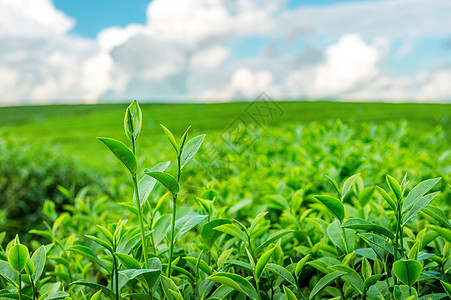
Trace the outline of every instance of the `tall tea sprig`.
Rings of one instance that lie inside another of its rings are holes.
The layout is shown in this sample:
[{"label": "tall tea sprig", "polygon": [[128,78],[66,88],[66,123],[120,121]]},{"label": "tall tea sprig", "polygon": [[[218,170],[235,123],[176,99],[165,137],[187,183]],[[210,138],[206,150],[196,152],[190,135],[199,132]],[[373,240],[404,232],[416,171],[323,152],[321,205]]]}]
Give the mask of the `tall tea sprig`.
[{"label": "tall tea sprig", "polygon": [[160,124],[164,132],[168,138],[175,151],[177,160],[177,173],[176,178],[168,174],[161,171],[145,170],[145,173],[159,181],[171,193],[173,202],[172,209],[171,235],[170,240],[169,258],[167,272],[167,276],[171,278],[171,269],[175,239],[176,212],[177,206],[177,199],[180,188],[180,181],[182,169],[191,161],[203,142],[205,134],[194,137],[187,142],[187,138],[190,128],[189,126],[181,138],[180,147],[177,143],[171,131],[164,126]]},{"label": "tall tea sprig", "polygon": [[142,125],[142,113],[139,105],[135,99],[128,107],[125,113],[124,124],[125,134],[132,144],[132,151],[122,142],[114,139],[102,137],[97,138],[104,143],[112,152],[129,172],[132,179],[134,190],[134,194],[133,201],[137,209],[142,241],[142,252],[144,259],[146,269],[149,268],[147,253],[147,248],[146,237],[143,218],[142,200],[140,196],[137,176],[136,142],[140,133]]}]

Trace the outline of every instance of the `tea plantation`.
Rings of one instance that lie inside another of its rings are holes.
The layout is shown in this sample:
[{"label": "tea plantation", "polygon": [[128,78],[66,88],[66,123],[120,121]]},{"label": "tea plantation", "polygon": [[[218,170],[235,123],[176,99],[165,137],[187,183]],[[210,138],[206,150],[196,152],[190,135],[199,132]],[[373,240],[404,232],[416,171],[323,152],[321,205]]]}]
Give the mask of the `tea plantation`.
[{"label": "tea plantation", "polygon": [[451,295],[451,105],[311,102],[273,102],[267,100],[254,103],[170,105],[96,105],[0,108],[0,299],[316,299],[449,299]]}]

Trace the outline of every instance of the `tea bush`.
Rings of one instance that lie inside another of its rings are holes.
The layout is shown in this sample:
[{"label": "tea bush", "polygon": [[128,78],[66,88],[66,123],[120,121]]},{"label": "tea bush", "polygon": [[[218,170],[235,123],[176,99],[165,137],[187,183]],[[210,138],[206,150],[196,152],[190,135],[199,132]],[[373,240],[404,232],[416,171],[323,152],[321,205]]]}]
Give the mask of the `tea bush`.
[{"label": "tea bush", "polygon": [[63,204],[68,202],[64,194],[59,190],[58,186],[62,186],[73,193],[77,193],[87,186],[91,186],[91,191],[102,186],[102,181],[88,168],[80,164],[75,160],[64,155],[54,146],[38,143],[30,139],[20,138],[2,131],[0,138],[0,232],[25,233],[29,230],[42,224],[42,207],[45,200],[52,200],[61,211]]},{"label": "tea bush", "polygon": [[[21,299],[321,299],[443,299],[451,296],[451,225],[448,218],[451,196],[449,182],[451,172],[449,138],[441,127],[421,132],[412,129],[404,122],[351,126],[339,122],[323,124],[315,122],[305,125],[286,125],[270,129],[247,127],[236,140],[199,135],[189,139],[190,128],[178,139],[165,126],[161,127],[168,140],[167,147],[154,149],[155,155],[139,145],[146,136],[140,136],[142,117],[139,105],[134,101],[125,112],[124,127],[129,146],[112,138],[98,138],[121,163],[127,188],[117,190],[118,203],[110,197],[80,194],[59,213],[48,201],[43,207],[49,223],[30,232],[46,240],[44,244],[32,240],[26,247],[18,237],[2,244],[4,234],[0,236],[0,288],[0,298]],[[142,156],[169,159],[141,172]],[[256,135],[262,138],[254,143],[244,143]]]}]

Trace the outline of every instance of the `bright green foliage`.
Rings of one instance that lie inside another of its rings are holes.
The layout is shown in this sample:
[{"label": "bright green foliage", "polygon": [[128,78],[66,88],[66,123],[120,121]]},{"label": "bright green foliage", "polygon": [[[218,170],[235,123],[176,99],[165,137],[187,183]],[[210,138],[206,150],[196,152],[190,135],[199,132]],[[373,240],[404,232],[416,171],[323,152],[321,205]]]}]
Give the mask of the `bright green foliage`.
[{"label": "bright green foliage", "polygon": [[123,143],[117,140],[109,138],[99,137],[97,139],[105,144],[118,159],[128,170],[131,174],[135,174],[137,169],[137,164],[136,159],[134,155],[130,149]]},{"label": "bright green foliage", "polygon": [[344,218],[344,207],[340,200],[334,197],[329,196],[325,195],[320,195],[322,196],[315,196],[316,200],[317,199],[326,206],[333,215],[335,215],[341,222]]},{"label": "bright green foliage", "polygon": [[421,274],[423,269],[422,265],[418,261],[410,259],[406,260],[407,259],[403,259],[396,261],[393,265],[393,273],[400,281],[409,286],[412,286],[418,279]]},{"label": "bright green foliage", "polygon": [[138,138],[141,130],[142,124],[142,114],[141,109],[136,100],[134,100],[127,108],[125,113],[124,122],[124,127],[127,138],[131,141],[134,140],[136,141]]},{"label": "bright green foliage", "polygon": [[10,265],[13,270],[20,273],[21,272],[25,269],[25,266],[27,262],[28,256],[28,250],[26,246],[20,244],[16,244],[9,250],[8,259]]},{"label": "bright green foliage", "polygon": [[189,140],[184,147],[181,157],[181,168],[185,167],[193,158],[199,149],[205,137],[204,133],[203,135],[197,136]]},{"label": "bright green foliage", "polygon": [[340,277],[346,273],[343,272],[335,272],[328,274],[322,278],[318,282],[313,289],[310,295],[309,299],[313,299],[316,295]]},{"label": "bright green foliage", "polygon": [[179,192],[180,188],[179,184],[178,184],[177,180],[170,175],[166,173],[159,171],[147,171],[144,173],[154,178],[158,181],[162,183],[171,193],[176,194]]},{"label": "bright green foliage", "polygon": [[[419,132],[402,122],[378,124],[313,123],[306,125],[285,125],[263,128],[250,126],[237,133],[237,139],[211,132],[207,138],[184,124],[185,119],[158,132],[150,128],[162,120],[152,112],[143,116],[135,100],[125,111],[124,129],[128,144],[108,138],[100,139],[115,155],[105,154],[98,145],[105,171],[102,175],[111,181],[109,195],[97,196],[87,192],[75,194],[71,188],[59,188],[69,204],[58,208],[49,201],[42,206],[47,220],[29,234],[40,237],[41,243],[31,240],[27,245],[28,249],[18,272],[10,264],[9,256],[21,248],[18,238],[10,241],[0,232],[0,298],[43,299],[122,299],[256,299],[315,299],[366,300],[379,299],[442,299],[450,292],[449,279],[451,272],[451,233],[449,199],[449,143],[442,127]],[[114,155],[125,166],[126,171],[114,163]],[[250,143],[257,135],[261,139]]]},{"label": "bright green foliage", "polygon": [[220,272],[207,277],[207,279],[218,283],[224,284],[231,287],[237,291],[243,293],[253,300],[260,299],[256,291],[252,285],[244,278],[239,275],[224,272]]}]

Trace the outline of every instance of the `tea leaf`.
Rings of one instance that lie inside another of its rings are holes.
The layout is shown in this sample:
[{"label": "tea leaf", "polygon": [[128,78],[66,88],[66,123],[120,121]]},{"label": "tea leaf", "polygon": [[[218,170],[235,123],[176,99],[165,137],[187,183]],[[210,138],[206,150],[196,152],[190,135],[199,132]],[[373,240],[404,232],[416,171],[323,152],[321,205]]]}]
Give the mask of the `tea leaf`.
[{"label": "tea leaf", "polygon": [[83,256],[94,262],[98,264],[105,269],[108,270],[108,268],[97,256],[91,249],[85,246],[79,245],[75,245],[66,250],[74,252]]},{"label": "tea leaf", "polygon": [[369,203],[373,196],[376,189],[376,187],[375,186],[372,186],[364,188],[361,192],[360,192],[358,197],[358,201],[361,207],[363,207],[367,205]]},{"label": "tea leaf", "polygon": [[402,211],[404,212],[412,206],[431,189],[441,180],[441,177],[438,178],[430,179],[423,181],[413,188],[407,196],[402,205]]},{"label": "tea leaf", "polygon": [[252,233],[256,228],[256,227],[261,219],[265,217],[264,216],[268,214],[268,212],[262,212],[258,214],[252,222],[248,232],[250,236]]},{"label": "tea leaf", "polygon": [[165,125],[160,124],[165,134],[173,147],[177,153],[179,152],[178,148],[177,143],[171,131],[164,126]]},{"label": "tea leaf", "polygon": [[123,275],[129,279],[130,280],[142,275],[149,275],[153,278],[155,278],[156,279],[152,281],[156,281],[160,275],[161,274],[161,270],[155,269],[126,269],[128,270],[123,270],[118,272]]},{"label": "tea leaf", "polygon": [[381,195],[385,201],[389,204],[393,211],[396,211],[397,209],[397,207],[394,200],[391,197],[382,187],[376,186],[376,187]]},{"label": "tea leaf", "polygon": [[290,229],[283,229],[281,230],[276,232],[270,235],[261,245],[257,247],[256,253],[258,254],[259,253],[269,245],[274,242],[278,240],[288,234],[294,232],[294,230]]},{"label": "tea leaf", "polygon": [[198,151],[206,135],[204,134],[195,137],[189,140],[186,144],[181,155],[180,162],[181,160],[181,168],[185,167],[193,158],[194,156]]},{"label": "tea leaf", "polygon": [[347,179],[346,180],[343,185],[342,190],[341,197],[342,201],[346,197],[352,186],[356,180],[359,175],[360,174],[356,174],[354,175],[353,175]]},{"label": "tea leaf", "polygon": [[285,286],[283,286],[284,293],[286,297],[287,300],[297,300],[297,297],[296,296],[290,289]]},{"label": "tea leaf", "polygon": [[406,285],[400,285],[402,286],[396,285],[394,288],[394,296],[395,300],[414,300],[419,298],[415,289],[410,287]]},{"label": "tea leaf", "polygon": [[65,292],[60,291],[58,292],[57,292],[46,297],[45,300],[50,300],[63,299],[70,296],[69,294]]},{"label": "tea leaf", "polygon": [[248,238],[246,234],[236,226],[232,224],[224,224],[226,225],[221,225],[214,228],[214,230],[220,231],[233,236],[247,243],[248,242]]},{"label": "tea leaf", "polygon": [[411,248],[408,255],[408,258],[414,260],[419,260],[419,253],[422,247],[422,243],[419,239]]},{"label": "tea leaf", "polygon": [[381,251],[385,251],[393,255],[394,255],[394,248],[386,239],[381,237],[381,236],[371,233],[362,233],[358,235],[375,250],[376,253],[382,258],[385,256],[381,255]]},{"label": "tea leaf", "polygon": [[[150,176],[145,176],[138,182],[139,197],[141,205],[143,205],[147,200],[149,196],[153,190],[157,182],[158,181],[154,178]],[[160,171],[163,172],[169,167],[170,163],[170,161],[165,161],[167,162],[160,163],[156,165],[151,169],[145,169],[144,173],[156,171]],[[135,194],[133,200],[135,200],[136,195]]]},{"label": "tea leaf", "polygon": [[451,284],[448,283],[441,280],[440,282],[443,288],[448,296],[451,297]]},{"label": "tea leaf", "polygon": [[398,202],[399,201],[402,199],[402,191],[401,187],[396,179],[391,176],[387,174],[386,176],[386,180],[388,185],[397,198]]},{"label": "tea leaf", "polygon": [[313,196],[322,203],[329,209],[331,213],[337,217],[340,221],[341,222],[344,218],[344,207],[340,200],[331,196],[323,195],[319,195],[317,196]]},{"label": "tea leaf", "polygon": [[253,286],[245,279],[239,275],[225,272],[218,272],[206,278],[208,280],[227,285],[240,292],[243,293],[253,300],[258,300],[259,298],[257,293]]},{"label": "tea leaf", "polygon": [[102,292],[102,290],[97,291],[94,295],[91,296],[90,300],[98,300]]},{"label": "tea leaf", "polygon": [[299,276],[308,260],[310,258],[310,254],[309,254],[304,257],[296,264],[295,273],[296,278],[299,278]]},{"label": "tea leaf", "polygon": [[114,252],[112,246],[104,241],[96,237],[88,235],[85,235],[85,237],[89,238],[91,240],[100,245],[107,250],[112,254]]},{"label": "tea leaf", "polygon": [[14,270],[12,268],[8,262],[1,260],[0,261],[0,274],[12,284],[15,286],[19,285],[18,284],[18,273]]},{"label": "tea leaf", "polygon": [[10,265],[12,269],[19,273],[23,271],[27,262],[28,256],[28,249],[26,246],[19,244],[15,244],[9,251],[8,256],[8,260]]},{"label": "tea leaf", "polygon": [[363,295],[365,289],[364,287],[364,283],[363,281],[356,271],[346,266],[338,265],[337,265],[330,267],[330,268],[336,271],[345,272],[345,274],[341,277],[345,280],[359,293]]},{"label": "tea leaf", "polygon": [[[449,242],[451,242],[451,230],[446,228],[442,228],[437,226],[431,225],[430,225],[427,227],[437,232],[438,234]],[[423,241],[423,244],[426,245],[430,242],[427,242]]]},{"label": "tea leaf", "polygon": [[131,174],[132,175],[136,174],[137,166],[136,159],[134,155],[130,149],[126,145],[120,141],[114,139],[103,137],[98,137],[97,139],[104,143],[111,151],[116,157]]},{"label": "tea leaf", "polygon": [[273,248],[265,252],[258,260],[256,264],[255,271],[255,276],[256,280],[259,280],[265,268],[275,249],[275,247],[273,247]]},{"label": "tea leaf", "polygon": [[436,195],[440,193],[441,192],[436,192],[424,196],[417,200],[409,211],[407,215],[404,217],[403,222],[403,226],[414,216],[424,208]]},{"label": "tea leaf", "polygon": [[175,240],[177,240],[183,235],[201,222],[209,216],[205,215],[201,215],[196,213],[192,213],[187,215],[176,221],[175,228],[176,235]]},{"label": "tea leaf", "polygon": [[100,225],[97,225],[97,228],[101,231],[104,236],[109,242],[111,246],[112,246],[114,242],[114,238],[110,231],[106,228]]},{"label": "tea leaf", "polygon": [[401,259],[393,263],[393,272],[396,277],[402,282],[410,287],[415,283],[421,274],[423,269],[422,265],[418,261],[412,260]]},{"label": "tea leaf", "polygon": [[281,277],[291,284],[295,285],[296,287],[296,281],[292,274],[285,268],[279,265],[271,263],[269,263],[266,265],[266,269],[267,269]]},{"label": "tea leaf", "polygon": [[179,192],[180,188],[178,183],[175,178],[168,174],[160,171],[153,171],[147,170],[146,169],[145,174],[150,176],[156,179],[157,180],[167,188],[171,193],[176,194]]},{"label": "tea leaf", "polygon": [[34,252],[31,258],[34,264],[35,268],[35,269],[32,275],[33,282],[37,282],[40,278],[44,269],[46,258],[46,251],[44,246],[41,246]]},{"label": "tea leaf", "polygon": [[124,121],[124,125],[125,133],[128,138],[131,142],[134,138],[135,142],[138,138],[141,130],[142,124],[142,114],[141,109],[139,105],[135,99],[127,108],[125,114]]},{"label": "tea leaf", "polygon": [[33,261],[30,261],[32,260],[28,258],[26,263],[25,267],[26,275],[27,273],[30,277],[34,272],[35,270],[35,267]]},{"label": "tea leaf", "polygon": [[185,131],[183,135],[182,135],[180,148],[180,152],[183,152],[188,134],[191,128],[191,126],[189,126]]},{"label": "tea leaf", "polygon": [[349,229],[344,229],[340,227],[340,221],[336,220],[330,224],[327,229],[327,234],[329,238],[333,243],[333,244],[339,248],[345,253],[349,253],[354,250],[355,242],[355,234],[353,230]]},{"label": "tea leaf", "polygon": [[333,282],[339,278],[346,273],[337,271],[326,275],[320,279],[311,292],[309,298],[310,300],[312,299],[319,293]]},{"label": "tea leaf", "polygon": [[388,289],[386,282],[378,281],[369,287],[367,294],[367,298],[370,299],[389,299],[390,297],[390,292]]},{"label": "tea leaf", "polygon": [[154,232],[152,233],[154,240],[155,244],[158,245],[164,238],[171,225],[171,221],[172,217],[169,213],[168,215],[164,215],[158,218],[154,224],[153,228]]},{"label": "tea leaf", "polygon": [[422,211],[424,213],[430,216],[436,220],[443,226],[448,227],[446,228],[451,229],[451,224],[448,219],[444,212],[439,208],[434,206],[429,205],[425,207],[424,207]]},{"label": "tea leaf", "polygon": [[196,266],[199,260],[199,268],[203,271],[208,275],[212,275],[213,272],[212,271],[210,267],[204,260],[193,257],[184,257],[183,259],[187,260],[188,261],[194,266]]},{"label": "tea leaf", "polygon": [[219,231],[213,229],[221,225],[227,224],[231,224],[232,222],[228,219],[216,219],[211,221],[204,224],[202,228],[201,235],[203,239],[205,244],[211,247],[216,239],[223,233]]},{"label": "tea leaf", "polygon": [[383,278],[383,277],[387,275],[385,273],[383,274],[378,274],[369,276],[364,282],[364,288],[367,289],[368,289],[373,285]]},{"label": "tea leaf", "polygon": [[101,290],[111,299],[115,299],[115,295],[113,291],[110,289],[102,285],[84,280],[78,280],[73,282],[69,285],[79,285],[86,286],[92,288],[96,290]]},{"label": "tea leaf", "polygon": [[137,260],[130,256],[125,254],[119,253],[115,253],[115,254],[121,263],[128,269],[141,269],[141,265],[140,264]]},{"label": "tea leaf", "polygon": [[331,182],[337,193],[338,194],[342,193],[341,192],[339,187],[336,181],[337,180],[335,180],[332,178],[326,175],[326,176],[330,182]]},{"label": "tea leaf", "polygon": [[392,232],[385,228],[381,226],[359,218],[352,218],[343,222],[342,226],[340,227],[345,228],[358,229],[368,231],[372,231],[385,236],[392,240],[396,237],[395,236]]}]

